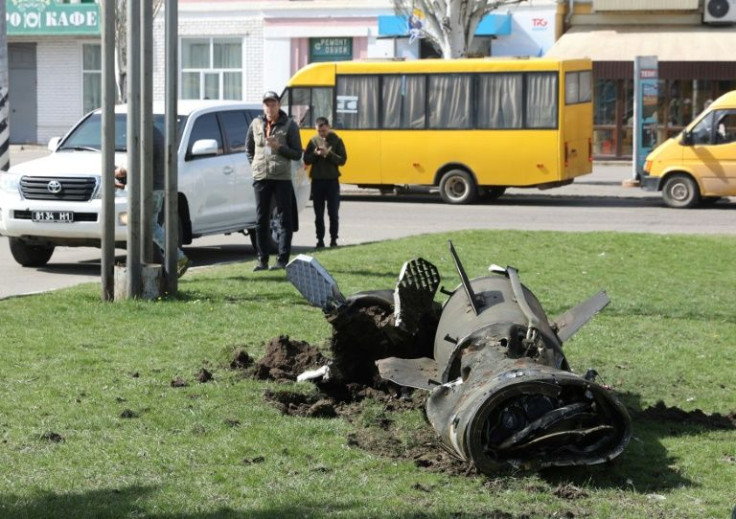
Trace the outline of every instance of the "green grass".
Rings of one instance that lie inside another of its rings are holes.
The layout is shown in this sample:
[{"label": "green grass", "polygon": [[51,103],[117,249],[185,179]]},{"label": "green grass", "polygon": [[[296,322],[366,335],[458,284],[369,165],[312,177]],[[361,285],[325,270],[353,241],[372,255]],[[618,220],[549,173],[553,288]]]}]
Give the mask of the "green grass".
[{"label": "green grass", "polygon": [[[283,334],[321,346],[331,331],[318,309],[308,306],[281,273],[250,273],[251,264],[235,264],[187,274],[180,282],[180,297],[174,301],[101,303],[98,284],[91,284],[45,294],[0,301],[1,358],[0,371],[0,517],[37,518],[205,518],[364,517],[387,518],[502,517],[679,518],[728,517],[736,502],[736,431],[636,418],[636,413],[660,401],[685,410],[727,414],[736,412],[736,239],[725,237],[637,235],[609,233],[464,232],[450,235],[432,235],[319,252],[315,255],[337,280],[343,293],[393,286],[402,262],[418,255],[436,264],[448,290],[459,283],[446,244],[451,237],[471,278],[484,275],[489,264],[514,265],[552,318],[601,289],[607,289],[613,303],[564,346],[568,360],[578,373],[595,366],[602,382],[614,387],[634,416],[634,437],[623,455],[609,465],[502,474],[496,477],[462,477],[433,472],[349,446],[347,435],[381,417],[381,407],[368,406],[362,420],[292,418],[284,416],[263,400],[263,391],[285,386],[247,379],[229,368],[232,352],[239,347],[260,359],[269,338]],[[393,417],[406,444],[412,441],[411,431],[427,426],[418,411]],[[569,485],[580,490],[576,499],[559,498],[555,490]],[[203,366],[214,373],[214,381],[203,385],[194,378]],[[176,376],[189,381],[189,387],[170,387]]]}]

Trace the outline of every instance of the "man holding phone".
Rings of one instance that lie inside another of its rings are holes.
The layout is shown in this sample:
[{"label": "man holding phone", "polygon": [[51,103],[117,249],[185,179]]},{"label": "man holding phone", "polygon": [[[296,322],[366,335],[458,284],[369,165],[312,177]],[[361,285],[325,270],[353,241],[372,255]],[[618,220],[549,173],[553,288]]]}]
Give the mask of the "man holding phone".
[{"label": "man holding phone", "polygon": [[246,140],[246,154],[252,170],[257,216],[256,244],[258,260],[253,270],[258,271],[269,269],[268,263],[269,259],[268,236],[270,228],[271,201],[274,201],[282,231],[279,236],[278,253],[277,261],[269,270],[284,269],[290,257],[294,217],[293,210],[295,197],[291,175],[291,161],[301,160],[301,141],[297,125],[280,107],[280,99],[276,92],[268,91],[263,96],[263,115],[254,119],[247,131]]},{"label": "man holding phone", "polygon": [[304,161],[307,165],[311,165],[310,174],[312,181],[312,198],[315,215],[315,223],[317,243],[315,248],[323,248],[325,232],[324,217],[324,210],[326,204],[330,225],[330,247],[337,247],[339,219],[338,215],[340,200],[340,188],[338,179],[340,175],[339,167],[344,165],[347,160],[347,154],[343,141],[331,129],[328,118],[318,117],[316,121],[317,134],[309,142],[304,154]]}]

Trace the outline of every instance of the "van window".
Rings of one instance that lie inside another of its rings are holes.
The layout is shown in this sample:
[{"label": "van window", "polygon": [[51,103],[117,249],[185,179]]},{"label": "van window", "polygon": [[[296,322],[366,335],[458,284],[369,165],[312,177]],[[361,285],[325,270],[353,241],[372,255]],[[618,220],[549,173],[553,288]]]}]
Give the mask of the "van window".
[{"label": "van window", "polygon": [[710,112],[691,129],[692,141],[693,145],[704,145],[711,144],[711,132],[714,116],[714,112]]},{"label": "van window", "polygon": [[733,142],[736,140],[736,111],[732,110],[720,111],[715,112],[715,144],[725,144]]},{"label": "van window", "polygon": [[218,147],[218,155],[223,154],[223,141],[215,113],[209,113],[201,116],[195,121],[187,147],[186,159],[187,161],[205,157],[191,157],[191,150],[193,145],[197,140],[206,139],[213,139],[217,141]]}]

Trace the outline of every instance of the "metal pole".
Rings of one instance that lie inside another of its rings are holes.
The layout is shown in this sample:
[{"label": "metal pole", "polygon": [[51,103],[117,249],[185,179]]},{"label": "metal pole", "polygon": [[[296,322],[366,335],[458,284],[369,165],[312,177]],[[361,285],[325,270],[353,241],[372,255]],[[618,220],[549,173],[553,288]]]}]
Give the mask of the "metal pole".
[{"label": "metal pole", "polygon": [[115,116],[114,111],[116,99],[115,50],[115,2],[106,1],[101,4],[103,24],[102,31],[102,156],[101,170],[102,174],[102,231],[101,270],[102,300],[109,301],[114,300],[115,211],[114,175],[115,145]]},{"label": "metal pole", "polygon": [[153,166],[153,149],[152,80],[153,68],[152,64],[153,52],[152,2],[144,0],[142,5],[140,21],[141,33],[141,52],[140,56],[141,72],[141,202],[140,210],[141,218],[141,262],[146,263],[152,263],[154,258],[152,235],[152,219],[158,216],[152,214]]},{"label": "metal pole", "polygon": [[136,298],[140,297],[141,281],[140,240],[140,91],[140,63],[138,58],[140,54],[140,0],[127,0],[127,57],[126,61],[127,101],[127,162],[128,214],[127,257],[127,292],[128,298]]},{"label": "metal pole", "polygon": [[165,134],[166,162],[165,176],[166,186],[166,258],[165,262],[167,293],[171,296],[175,296],[178,290],[177,265],[177,254],[179,234],[178,195],[178,170],[177,166],[178,144],[177,134],[178,92],[178,0],[166,0],[165,7],[166,24],[165,28],[166,36],[165,52],[166,56],[165,104],[166,130]]},{"label": "metal pole", "polygon": [[9,84],[8,61],[7,34],[6,9],[6,1],[0,1],[0,170],[7,171],[10,165],[9,146]]}]

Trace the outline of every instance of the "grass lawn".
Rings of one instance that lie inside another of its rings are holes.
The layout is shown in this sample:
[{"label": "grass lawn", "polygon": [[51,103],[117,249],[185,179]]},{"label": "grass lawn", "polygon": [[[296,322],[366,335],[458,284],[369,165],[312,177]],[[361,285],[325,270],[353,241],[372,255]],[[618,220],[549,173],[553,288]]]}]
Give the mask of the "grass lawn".
[{"label": "grass lawn", "polygon": [[[551,318],[604,288],[613,302],[564,346],[569,363],[577,373],[594,366],[601,382],[614,388],[633,416],[633,439],[622,455],[611,464],[530,472],[508,472],[495,477],[447,475],[358,448],[347,440],[356,430],[373,426],[371,416],[356,420],[286,417],[263,399],[264,390],[284,389],[284,385],[254,380],[229,367],[234,351],[240,347],[259,360],[269,339],[282,334],[324,348],[331,331],[320,310],[308,305],[280,272],[251,273],[252,263],[226,265],[187,274],[180,282],[180,297],[175,301],[102,303],[98,284],[0,301],[2,362],[0,368],[0,517],[5,518],[357,518],[536,517],[637,518],[726,518],[736,504],[736,238],[718,237],[584,233],[467,231],[327,250],[314,254],[337,280],[343,293],[393,287],[403,261],[419,255],[439,267],[445,288],[452,289],[459,283],[446,243],[452,239],[470,277],[483,276],[491,263],[518,267],[522,281],[534,292]],[[674,418],[651,418],[645,413],[660,401],[692,418],[696,410],[730,417],[722,427]],[[419,411],[393,413],[390,426],[407,445],[417,433],[429,428]],[[215,379],[203,384],[195,378],[204,367]],[[311,385],[295,384],[287,388],[310,393]],[[171,387],[177,377],[189,383],[183,387]],[[382,414],[368,405],[365,413]]]}]

